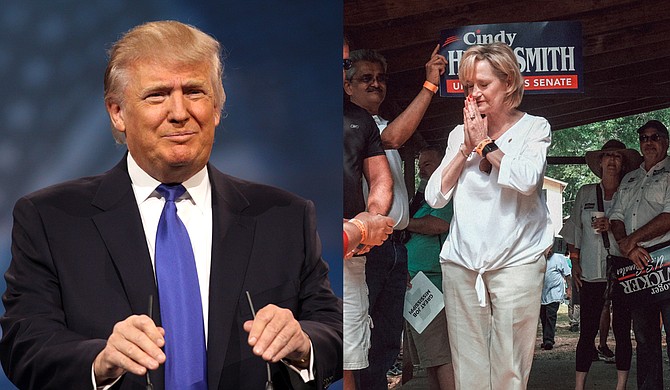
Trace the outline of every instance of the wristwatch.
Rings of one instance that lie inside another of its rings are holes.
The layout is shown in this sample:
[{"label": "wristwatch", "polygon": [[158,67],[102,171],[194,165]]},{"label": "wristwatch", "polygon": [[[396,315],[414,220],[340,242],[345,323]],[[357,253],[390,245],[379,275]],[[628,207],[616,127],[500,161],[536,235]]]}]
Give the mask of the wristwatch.
[{"label": "wristwatch", "polygon": [[496,145],[494,140],[483,147],[482,152],[481,154],[483,158],[486,158],[486,155],[491,152],[499,149],[497,145]]}]

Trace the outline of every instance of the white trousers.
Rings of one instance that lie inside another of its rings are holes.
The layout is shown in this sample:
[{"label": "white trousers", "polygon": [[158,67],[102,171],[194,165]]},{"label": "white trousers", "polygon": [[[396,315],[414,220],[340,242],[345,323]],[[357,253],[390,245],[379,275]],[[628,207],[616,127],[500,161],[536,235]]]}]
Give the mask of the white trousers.
[{"label": "white trousers", "polygon": [[365,273],[366,256],[344,259],[343,278],[344,285],[343,292],[343,370],[360,370],[368,367],[368,351],[370,347],[371,328],[371,321],[368,311],[369,307],[368,292]]},{"label": "white trousers", "polygon": [[457,389],[468,390],[516,390],[526,389],[528,379],[531,369],[537,330],[546,261],[542,255],[535,263],[485,272],[482,276],[488,294],[486,307],[480,307],[475,288],[475,283],[478,273],[452,263],[442,263],[443,287],[453,365]]}]

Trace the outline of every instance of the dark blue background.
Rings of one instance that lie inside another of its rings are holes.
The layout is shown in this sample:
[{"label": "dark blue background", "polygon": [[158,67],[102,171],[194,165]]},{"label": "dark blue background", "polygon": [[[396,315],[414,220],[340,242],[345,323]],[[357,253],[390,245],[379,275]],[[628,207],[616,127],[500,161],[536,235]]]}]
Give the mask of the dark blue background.
[{"label": "dark blue background", "polygon": [[[314,201],[318,212],[319,231],[324,245],[324,256],[331,266],[331,281],[341,297],[341,219],[342,215],[341,84],[342,3],[338,1],[246,1],[242,2],[166,0],[62,1],[3,1],[0,17],[0,109],[2,121],[0,145],[0,270],[3,274],[10,261],[11,210],[18,197],[42,187],[69,179],[103,172],[119,161],[126,149],[114,144],[102,97],[102,82],[108,48],[121,34],[136,25],[150,20],[173,19],[194,25],[217,38],[226,50],[224,87],[227,94],[224,119],[218,129],[211,161],[219,168],[233,175],[282,187]],[[1,374],[0,389],[13,388]],[[6,286],[2,278],[0,292]]]}]

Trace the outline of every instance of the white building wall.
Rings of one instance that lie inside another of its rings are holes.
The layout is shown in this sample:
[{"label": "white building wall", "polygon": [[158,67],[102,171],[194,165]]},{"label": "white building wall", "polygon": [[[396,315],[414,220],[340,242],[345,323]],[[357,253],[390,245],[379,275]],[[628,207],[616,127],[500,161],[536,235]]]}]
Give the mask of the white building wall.
[{"label": "white building wall", "polygon": [[552,225],[554,232],[554,236],[557,236],[563,225],[562,211],[563,199],[563,191],[567,185],[567,183],[548,177],[544,177],[543,188],[546,198],[547,205],[549,210]]}]

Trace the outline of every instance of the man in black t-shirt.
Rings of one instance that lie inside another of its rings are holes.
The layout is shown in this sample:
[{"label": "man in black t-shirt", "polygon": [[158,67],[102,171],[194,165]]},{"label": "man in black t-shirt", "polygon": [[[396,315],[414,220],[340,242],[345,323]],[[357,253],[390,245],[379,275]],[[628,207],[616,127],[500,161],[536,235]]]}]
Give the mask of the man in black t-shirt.
[{"label": "man in black t-shirt", "polygon": [[401,156],[397,150],[413,135],[438,89],[440,75],[446,71],[447,59],[439,54],[439,45],[436,45],[426,65],[426,79],[420,91],[403,112],[390,122],[380,115],[380,107],[386,97],[388,76],[386,59],[379,53],[373,50],[356,50],[350,54],[351,66],[346,73],[344,88],[351,102],[366,110],[375,121],[389,162],[394,183],[392,205],[388,215],[395,221],[394,232],[382,245],[373,248],[366,255],[367,260],[365,273],[368,289],[369,311],[374,325],[369,354],[369,368],[355,372],[356,381],[360,388],[368,390],[378,390],[387,388],[386,372],[392,365],[399,352],[403,320],[402,310],[406,288],[407,276],[407,252],[402,242],[402,232],[408,224],[410,215],[409,211],[408,192],[405,186]]},{"label": "man in black t-shirt", "polygon": [[[384,152],[376,123],[367,111],[348,101],[344,103],[343,135],[344,141],[344,164],[343,168],[344,182],[344,219],[360,223],[353,218],[358,214],[367,210],[372,215],[387,215],[391,207],[393,195],[393,181],[388,161]],[[344,389],[355,389],[353,370],[359,370],[368,367],[368,349],[370,345],[370,317],[368,311],[367,286],[365,280],[365,268],[366,258],[360,255],[370,248],[365,246],[362,250],[345,254],[344,271],[344,301],[343,305],[344,319]],[[363,193],[362,179],[366,179],[369,189],[367,205]],[[345,41],[343,48],[344,65],[347,70],[348,45]],[[389,229],[393,222],[388,225]]]},{"label": "man in black t-shirt", "polygon": [[[344,105],[343,137],[344,135],[344,217],[348,219],[353,217],[360,212],[367,210],[372,213],[387,214],[392,200],[392,180],[390,170],[382,145],[378,129],[372,117],[363,109],[348,101]],[[367,206],[363,193],[362,181],[363,177],[368,181],[371,189]]]}]

